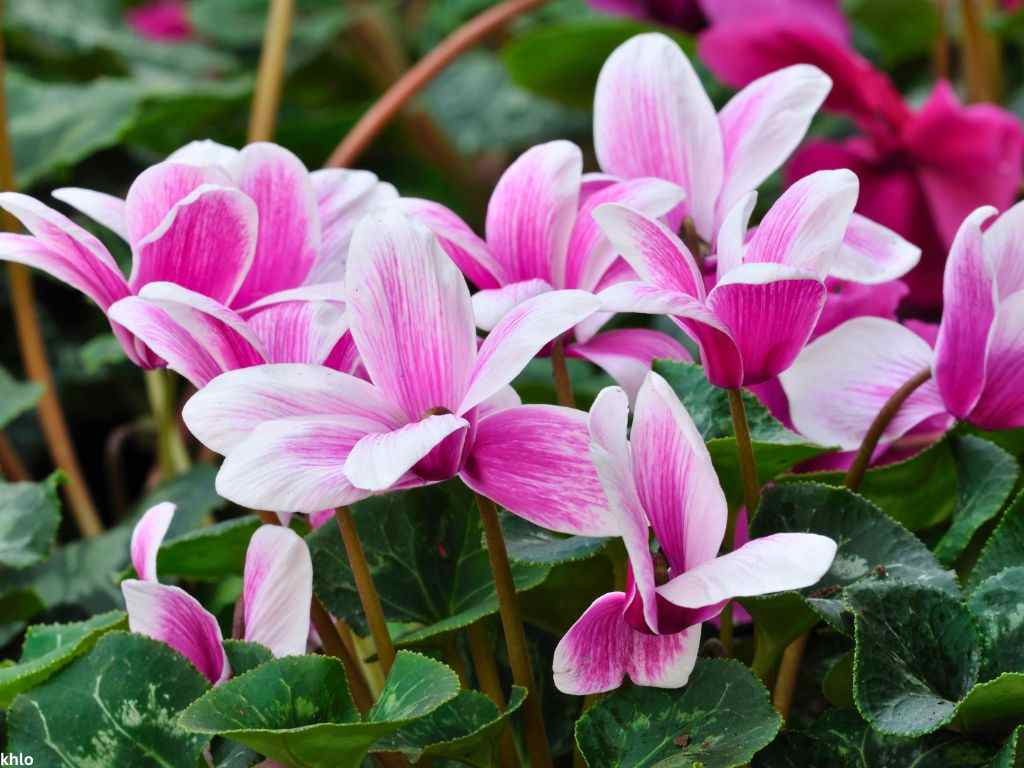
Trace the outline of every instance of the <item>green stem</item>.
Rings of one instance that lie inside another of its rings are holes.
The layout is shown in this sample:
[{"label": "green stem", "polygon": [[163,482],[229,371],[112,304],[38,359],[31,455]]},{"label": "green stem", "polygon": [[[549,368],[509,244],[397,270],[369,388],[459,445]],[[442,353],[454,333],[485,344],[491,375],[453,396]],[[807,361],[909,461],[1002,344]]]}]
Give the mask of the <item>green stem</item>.
[{"label": "green stem", "polygon": [[144,371],[148,397],[157,432],[157,458],[161,479],[168,480],[188,470],[191,464],[179,427],[173,374],[168,369],[153,369]]},{"label": "green stem", "polygon": [[[754,454],[747,417],[740,389],[728,389],[730,409],[737,445],[743,490],[743,498],[748,516],[748,520],[752,518],[759,504],[760,486],[756,461]],[[732,656],[733,634],[734,627],[732,602],[728,602],[720,615],[720,640],[727,656]],[[733,508],[729,510],[722,551],[729,552],[733,549],[738,508]]]}]

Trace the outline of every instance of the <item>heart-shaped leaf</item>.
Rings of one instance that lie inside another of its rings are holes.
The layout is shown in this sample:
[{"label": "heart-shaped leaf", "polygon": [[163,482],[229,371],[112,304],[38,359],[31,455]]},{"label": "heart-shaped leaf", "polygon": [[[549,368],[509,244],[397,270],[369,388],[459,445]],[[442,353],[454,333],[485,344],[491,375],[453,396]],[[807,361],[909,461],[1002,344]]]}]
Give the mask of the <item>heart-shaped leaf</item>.
[{"label": "heart-shaped leaf", "polygon": [[252,535],[261,524],[255,516],[246,516],[217,523],[189,532],[165,542],[159,550],[157,570],[161,577],[174,576],[193,580],[218,579],[231,574],[239,574],[243,571],[247,549]]},{"label": "heart-shaped leaf", "polygon": [[980,679],[988,680],[1006,672],[1024,672],[1024,566],[1017,566],[1007,569],[985,580],[972,593],[967,604],[975,619],[981,637],[983,654]]},{"label": "heart-shaped leaf", "polygon": [[1020,492],[1014,499],[999,524],[986,543],[978,560],[967,579],[967,591],[972,591],[982,582],[1008,568],[1024,564],[1024,492]]},{"label": "heart-shaped leaf", "polygon": [[6,369],[0,366],[0,428],[4,427],[20,415],[34,407],[44,392],[43,386],[37,382],[20,382],[14,379]]},{"label": "heart-shaped leaf", "polygon": [[544,565],[555,565],[588,559],[601,552],[609,542],[608,538],[563,535],[546,530],[512,514],[504,513],[500,516],[509,557],[512,561]]},{"label": "heart-shaped leaf", "polygon": [[5,568],[20,569],[34,565],[47,557],[54,543],[61,517],[59,500],[56,490],[58,475],[43,483],[0,483],[0,576]]}]

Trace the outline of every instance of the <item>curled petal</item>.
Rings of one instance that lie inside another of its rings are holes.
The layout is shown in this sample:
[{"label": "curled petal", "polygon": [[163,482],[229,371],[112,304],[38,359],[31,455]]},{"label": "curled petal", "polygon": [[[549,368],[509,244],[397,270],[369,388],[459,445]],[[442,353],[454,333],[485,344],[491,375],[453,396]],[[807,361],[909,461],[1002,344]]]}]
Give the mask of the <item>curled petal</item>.
[{"label": "curled petal", "polygon": [[116,234],[124,240],[128,242],[126,204],[123,199],[97,191],[79,188],[61,188],[53,191],[52,196],[88,216]]},{"label": "curled petal", "polygon": [[480,290],[472,296],[473,311],[477,327],[485,331],[491,331],[505,315],[522,302],[546,292],[553,290],[550,284],[544,280],[534,279],[509,284],[499,288]]},{"label": "curled petal", "polygon": [[276,657],[304,654],[309,636],[313,572],[310,553],[303,539],[286,527],[265,524],[253,534],[247,550],[243,578],[244,640],[265,645]]},{"label": "curled petal", "polygon": [[203,185],[229,186],[231,182],[225,171],[215,167],[203,167],[169,160],[149,167],[137,177],[129,189],[124,204],[124,218],[127,241],[133,245],[145,239],[158,228],[176,206]]},{"label": "curled petal", "polygon": [[905,240],[895,232],[865,217],[855,213],[851,217],[840,249],[830,269],[830,276],[863,284],[874,285],[894,280],[906,274],[918,264],[921,256],[921,249]]},{"label": "curled petal", "polygon": [[157,572],[157,554],[173,518],[176,507],[173,503],[163,502],[148,509],[134,527],[131,540],[131,559],[138,578],[143,581],[158,581]]}]

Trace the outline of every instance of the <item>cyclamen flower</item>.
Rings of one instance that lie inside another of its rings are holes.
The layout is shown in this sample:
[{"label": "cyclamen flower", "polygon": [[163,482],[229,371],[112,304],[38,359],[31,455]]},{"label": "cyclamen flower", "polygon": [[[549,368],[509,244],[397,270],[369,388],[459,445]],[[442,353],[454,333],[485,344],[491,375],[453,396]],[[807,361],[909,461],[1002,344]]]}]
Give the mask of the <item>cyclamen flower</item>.
[{"label": "cyclamen flower", "polygon": [[717,259],[718,283],[707,293],[696,260],[680,239],[663,224],[617,203],[598,207],[593,214],[606,235],[639,276],[641,281],[616,284],[599,294],[604,310],[668,314],[698,345],[709,382],[727,389],[764,382],[786,370],[800,352],[818,321],[826,296],[825,279],[839,250],[857,195],[857,178],[847,170],[817,173],[795,184],[776,201],[748,241],[744,241],[756,193],[749,193],[728,215],[719,233]]},{"label": "cyclamen flower", "polygon": [[227,456],[216,479],[219,494],[247,507],[282,512],[314,512],[355,502],[374,493],[425,485],[458,475],[472,488],[538,525],[568,532],[609,529],[600,521],[605,499],[587,454],[585,415],[573,409],[550,406],[521,406],[508,384],[544,346],[598,309],[597,298],[580,291],[554,291],[529,299],[504,316],[478,348],[468,287],[456,266],[427,229],[392,207],[369,215],[357,227],[350,249],[346,279],[350,328],[370,381],[316,366],[263,366],[225,373],[194,396],[182,411],[186,424],[199,441]]},{"label": "cyclamen flower", "polygon": [[882,436],[883,443],[890,443],[924,423],[946,429],[954,418],[988,430],[1024,427],[1024,203],[1019,203],[997,218],[983,233],[982,227],[998,213],[991,207],[978,208],[962,223],[946,264],[943,291],[945,308],[934,350],[926,340],[909,328],[886,320],[862,318],[848,322],[810,344],[781,380],[790,401],[793,423],[801,433],[823,444],[853,449],[859,445],[877,413],[894,392],[919,371],[931,367],[935,377],[922,385],[906,400]]},{"label": "cyclamen flower", "polygon": [[823,108],[853,118],[861,133],[842,142],[814,141],[795,155],[786,172],[791,181],[821,169],[848,168],[858,174],[863,188],[857,212],[891,228],[923,249],[922,265],[908,276],[909,301],[922,310],[940,306],[942,265],[961,221],[977,206],[991,204],[1002,210],[1013,204],[1024,176],[1024,131],[1014,114],[992,104],[961,105],[949,83],[940,80],[920,109],[912,110],[889,79],[845,43],[832,38],[798,14],[763,22],[750,18],[714,27],[700,37],[700,57],[722,81],[739,88],[772,71],[798,63],[816,65],[832,78],[833,88]]},{"label": "cyclamen flower", "polygon": [[[610,202],[624,203],[658,219],[676,207],[684,197],[680,187],[657,178],[643,178],[621,181],[603,174],[582,174],[583,159],[580,149],[569,141],[555,141],[529,148],[503,173],[488,204],[485,243],[455,213],[435,202],[403,198],[398,204],[435,233],[444,249],[479,290],[472,298],[477,327],[489,331],[521,301],[556,289],[577,289],[593,293],[611,284],[633,277],[595,224],[591,214],[598,205]],[[622,329],[596,333],[611,315],[597,312],[571,330],[576,342],[566,344],[567,356],[583,358],[605,369],[619,383],[634,395],[653,359],[690,360],[685,348],[667,334],[647,329]]]},{"label": "cyclamen flower", "polygon": [[[232,674],[223,645],[223,638],[217,619],[193,597],[179,587],[160,584],[157,578],[157,558],[159,549],[173,518],[176,505],[165,502],[148,509],[134,529],[131,542],[131,557],[138,579],[125,579],[121,585],[131,630],[167,644],[185,656],[213,685],[222,682]],[[310,605],[312,597],[312,561],[303,539],[287,528],[265,524],[252,535],[247,552],[243,577],[244,640],[263,644],[276,656],[297,655],[305,652],[310,623]]]},{"label": "cyclamen flower", "polygon": [[[717,556],[727,525],[728,506],[706,447],[694,423],[668,384],[654,372],[649,373],[637,397],[630,437],[627,442],[628,401],[623,390],[611,386],[600,393],[590,412],[591,455],[608,499],[610,512],[626,547],[630,565],[626,592],[613,592],[597,598],[557,645],[553,662],[554,682],[561,692],[579,695],[602,692],[617,688],[626,676],[639,685],[669,688],[684,686],[694,665],[700,641],[701,623],[717,616],[729,599],[801,588],[815,584],[830,567],[837,548],[833,540],[814,534],[782,533],[750,541],[729,554]],[[653,554],[649,536],[652,528],[657,549]]]},{"label": "cyclamen flower", "polygon": [[130,26],[144,38],[158,42],[176,42],[189,39],[193,33],[187,7],[184,0],[152,0],[126,11],[125,16]]},{"label": "cyclamen flower", "polygon": [[336,170],[310,172],[288,151],[273,144],[252,144],[239,151],[210,142],[193,142],[138,176],[124,199],[85,189],[59,189],[53,194],[120,235],[131,247],[133,264],[126,281],[109,252],[98,239],[60,213],[27,196],[14,193],[0,194],[0,205],[19,219],[32,235],[0,234],[0,258],[40,268],[86,294],[106,312],[128,358],[143,368],[170,366],[199,387],[223,371],[270,361],[325,362],[348,371],[356,365],[344,322],[343,292],[340,284],[348,242],[357,216],[380,202],[398,197],[394,189],[367,172]]}]

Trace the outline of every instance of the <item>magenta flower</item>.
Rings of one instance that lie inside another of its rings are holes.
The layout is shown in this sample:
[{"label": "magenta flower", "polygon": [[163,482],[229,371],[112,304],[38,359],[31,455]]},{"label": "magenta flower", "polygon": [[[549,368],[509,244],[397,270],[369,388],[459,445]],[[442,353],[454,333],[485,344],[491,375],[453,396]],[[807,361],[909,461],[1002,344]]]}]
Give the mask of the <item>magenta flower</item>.
[{"label": "magenta flower", "polygon": [[136,7],[127,10],[125,16],[128,23],[138,34],[147,39],[158,42],[176,42],[189,39],[193,32],[184,0],[152,0]]},{"label": "magenta flower", "polygon": [[[630,437],[627,443],[628,398],[615,386],[601,391],[590,412],[591,455],[609,502],[609,510],[629,555],[630,567],[626,592],[612,592],[597,599],[564,636],[555,650],[553,666],[555,684],[562,692],[580,695],[616,689],[627,675],[637,685],[672,688],[686,684],[698,651],[702,623],[718,615],[729,599],[801,588],[816,583],[830,567],[837,548],[833,540],[814,534],[778,534],[750,541],[729,554],[718,557],[727,522],[727,504],[705,445],[693,421],[665,380],[650,372],[637,397]],[[649,537],[652,528],[658,551],[652,553]]]},{"label": "magenta flower", "polygon": [[187,426],[203,443],[227,457],[217,477],[218,493],[246,507],[276,511],[313,513],[357,501],[375,493],[433,483],[458,475],[473,489],[541,526],[566,531],[602,529],[603,492],[586,454],[587,438],[584,413],[554,406],[521,406],[509,383],[544,346],[598,309],[598,299],[583,291],[552,291],[524,301],[503,317],[478,347],[468,286],[458,269],[428,230],[393,207],[366,216],[357,227],[350,249],[346,279],[349,325],[369,382],[319,366],[288,365],[262,366],[223,374],[188,401],[183,413]]},{"label": "magenta flower", "polygon": [[351,342],[346,333],[341,279],[349,240],[357,216],[380,202],[398,197],[393,188],[367,172],[336,170],[310,172],[288,151],[273,144],[253,144],[239,151],[210,142],[193,142],[142,173],[131,186],[125,200],[85,189],[58,189],[54,195],[120,235],[132,247],[132,271],[127,281],[102,242],[61,214],[26,195],[0,193],[0,205],[19,219],[32,235],[0,234],[0,257],[42,269],[86,294],[107,313],[114,331],[130,360],[145,368],[170,366],[199,387],[223,371],[266,362],[291,361],[325,363],[350,371],[355,364]]},{"label": "magenta flower", "polygon": [[979,205],[992,204],[1002,210],[1012,204],[1021,185],[1024,154],[1024,132],[1014,115],[989,103],[962,107],[948,83],[939,82],[921,109],[911,111],[888,78],[850,48],[795,16],[768,24],[740,20],[708,30],[700,40],[701,59],[726,83],[738,88],[782,67],[799,63],[817,65],[832,78],[833,88],[824,108],[853,118],[862,134],[842,142],[818,141],[805,147],[791,162],[787,174],[792,180],[821,169],[850,168],[860,177],[862,188],[858,212],[890,228],[921,247],[925,256],[920,267],[909,275],[910,301],[920,309],[939,307],[943,261],[961,221]]},{"label": "magenta flower", "polygon": [[847,170],[817,173],[792,186],[773,206],[748,241],[743,242],[756,193],[751,193],[730,212],[719,233],[717,259],[718,283],[707,293],[694,257],[678,237],[662,224],[622,205],[606,204],[593,213],[604,232],[641,279],[608,287],[599,295],[604,310],[668,314],[698,344],[708,379],[717,386],[732,388],[764,382],[788,368],[809,338],[822,311],[826,293],[824,280],[840,248],[857,195],[857,178]]},{"label": "magenta flower", "polygon": [[853,450],[860,444],[873,418],[897,389],[920,370],[931,367],[935,375],[910,396],[884,433],[883,443],[890,443],[922,425],[941,434],[955,418],[988,430],[1024,427],[1024,272],[1020,246],[1024,239],[1024,204],[1018,204],[997,218],[983,233],[982,226],[997,214],[993,207],[981,207],[963,221],[946,264],[943,291],[945,308],[934,349],[918,332],[893,322],[872,318],[861,318],[848,322],[810,344],[781,379],[790,403],[793,423],[800,432],[821,443]]},{"label": "magenta flower", "polygon": [[[175,505],[164,502],[147,510],[134,529],[131,542],[131,557],[138,579],[125,579],[121,585],[131,630],[167,644],[185,656],[213,684],[227,680],[231,673],[218,621],[197,600],[179,587],[161,584],[157,579],[157,554],[175,513]],[[244,640],[264,644],[276,657],[305,653],[310,624],[309,614],[312,595],[312,561],[303,539],[287,528],[265,524],[252,535],[247,551],[243,577]]]},{"label": "magenta flower", "polygon": [[[635,278],[599,230],[591,215],[596,206],[610,202],[625,204],[657,219],[679,205],[684,193],[675,185],[656,178],[639,178],[621,182],[603,174],[582,174],[583,155],[577,146],[567,141],[556,141],[532,147],[513,162],[500,179],[488,204],[485,243],[455,214],[443,206],[426,200],[404,199],[398,204],[434,232],[442,246],[469,279],[480,289],[472,298],[476,325],[487,332],[522,301],[552,290],[575,289],[594,293],[613,283]],[[566,355],[584,359],[601,367],[634,395],[653,359],[690,360],[685,348],[665,333],[646,329],[626,329],[597,333],[612,315],[596,312],[571,330],[576,342],[567,344]]]}]

